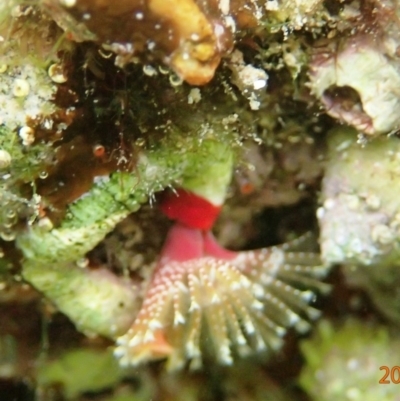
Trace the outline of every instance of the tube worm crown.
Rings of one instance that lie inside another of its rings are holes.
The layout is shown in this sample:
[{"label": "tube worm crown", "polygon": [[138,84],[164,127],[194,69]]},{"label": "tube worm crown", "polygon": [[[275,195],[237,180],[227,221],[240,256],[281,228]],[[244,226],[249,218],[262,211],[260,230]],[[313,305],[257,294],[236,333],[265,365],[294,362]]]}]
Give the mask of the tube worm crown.
[{"label": "tube worm crown", "polygon": [[210,232],[194,229],[177,223],[170,231],[141,309],[133,324],[126,334],[118,338],[115,353],[122,365],[135,365],[149,360],[168,358],[168,369],[180,369],[190,360],[190,367],[195,369],[202,366],[204,355],[210,355],[220,364],[231,365],[236,356],[242,357],[252,353],[279,348],[287,327],[293,326],[302,331],[310,327],[306,319],[319,317],[319,312],[307,304],[314,297],[313,292],[304,288],[326,289],[325,285],[318,282],[317,278],[325,275],[326,269],[320,264],[319,254],[291,251],[291,246],[297,247],[296,243],[252,251],[234,252],[223,249],[217,243]]}]

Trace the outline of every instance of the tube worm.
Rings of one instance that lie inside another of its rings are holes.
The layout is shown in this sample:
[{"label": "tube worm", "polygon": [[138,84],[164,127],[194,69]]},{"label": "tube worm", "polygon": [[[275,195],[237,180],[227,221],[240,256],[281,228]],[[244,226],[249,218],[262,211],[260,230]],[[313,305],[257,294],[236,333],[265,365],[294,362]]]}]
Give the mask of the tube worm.
[{"label": "tube worm", "polygon": [[115,353],[123,365],[135,365],[144,361],[162,358],[168,358],[168,369],[181,369],[189,359],[191,368],[197,368],[202,365],[204,354],[210,355],[221,364],[232,364],[235,356],[242,356],[279,347],[287,327],[294,326],[301,331],[309,328],[307,318],[316,318],[320,313],[307,304],[314,297],[309,288],[327,288],[315,278],[323,276],[326,270],[320,263],[319,255],[311,252],[298,252],[294,249],[299,245],[297,240],[292,244],[250,251],[232,252],[219,246],[210,230],[222,205],[230,179],[231,165],[230,158],[225,158],[227,162],[209,166],[199,176],[186,178],[181,189],[173,193],[168,193],[161,202],[161,209],[170,217],[176,220],[168,235],[140,310],[133,324],[126,334],[118,338]]}]

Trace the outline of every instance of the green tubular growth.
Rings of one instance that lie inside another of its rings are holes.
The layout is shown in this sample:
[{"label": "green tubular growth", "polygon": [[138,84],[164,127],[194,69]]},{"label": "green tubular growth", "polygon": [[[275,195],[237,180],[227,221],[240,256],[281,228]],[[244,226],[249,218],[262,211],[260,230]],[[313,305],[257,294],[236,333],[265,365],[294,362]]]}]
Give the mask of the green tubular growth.
[{"label": "green tubular growth", "polygon": [[80,268],[75,262],[81,259],[98,243],[123,219],[130,213],[135,211],[156,192],[170,186],[191,180],[208,169],[209,164],[220,163],[231,158],[229,148],[223,143],[214,140],[205,141],[201,144],[190,144],[191,139],[187,139],[188,144],[179,151],[170,146],[150,151],[140,156],[135,173],[130,174],[119,172],[113,174],[109,180],[103,180],[95,185],[90,192],[69,206],[66,217],[59,227],[47,231],[38,225],[32,226],[16,240],[17,245],[24,255],[22,276],[52,301],[60,311],[69,316],[81,331],[101,334],[110,337],[118,336],[127,329],[133,318],[136,307],[136,295],[132,287],[119,278],[106,271],[96,272]]},{"label": "green tubular growth", "polygon": [[[231,180],[233,165],[233,156],[231,151],[223,145],[219,145],[215,146],[215,144],[206,142],[206,146],[211,148],[216,147],[219,152],[218,159],[214,159],[213,162],[203,166],[201,171],[196,171],[188,172],[184,177],[182,183],[182,187],[213,203],[215,205],[220,205],[224,202],[227,188]],[[216,152],[212,148],[210,152]]]}]

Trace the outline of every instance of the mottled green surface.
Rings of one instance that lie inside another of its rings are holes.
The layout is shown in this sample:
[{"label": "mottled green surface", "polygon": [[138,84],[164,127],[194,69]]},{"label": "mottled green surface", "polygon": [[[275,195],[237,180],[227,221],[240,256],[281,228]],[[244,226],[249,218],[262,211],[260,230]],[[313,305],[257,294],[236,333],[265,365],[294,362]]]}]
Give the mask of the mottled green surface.
[{"label": "mottled green surface", "polygon": [[52,384],[62,385],[64,393],[67,399],[72,399],[85,392],[94,392],[114,387],[123,377],[125,373],[118,365],[113,356],[111,351],[83,349],[74,349],[76,350],[67,351],[55,360],[46,362],[39,366],[37,378],[39,385],[48,386]]},{"label": "mottled green surface", "polygon": [[[399,386],[393,383],[387,384],[378,384],[385,372],[379,368],[384,365],[390,368],[399,365],[400,341],[399,337],[391,337],[386,327],[355,320],[349,320],[340,325],[335,325],[323,319],[318,325],[311,339],[305,340],[301,343],[301,349],[306,361],[300,376],[300,384],[311,396],[313,401],[396,401],[400,400]],[[398,371],[394,377],[398,378]]]}]

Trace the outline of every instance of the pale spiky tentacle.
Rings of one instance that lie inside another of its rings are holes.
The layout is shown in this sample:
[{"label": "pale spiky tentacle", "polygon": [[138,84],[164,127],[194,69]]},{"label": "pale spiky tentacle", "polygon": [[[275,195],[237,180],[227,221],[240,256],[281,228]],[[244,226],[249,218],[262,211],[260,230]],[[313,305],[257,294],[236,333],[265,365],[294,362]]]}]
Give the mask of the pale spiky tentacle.
[{"label": "pale spiky tentacle", "polygon": [[117,341],[116,355],[120,357],[122,364],[134,365],[151,359],[168,358],[168,367],[172,369],[181,368],[189,359],[192,369],[201,366],[203,354],[212,355],[222,364],[232,364],[235,356],[244,356],[250,353],[274,349],[280,346],[287,327],[293,326],[300,330],[308,328],[308,319],[314,319],[319,315],[318,311],[307,304],[313,297],[312,287],[323,291],[327,287],[317,280],[327,271],[321,266],[318,254],[286,251],[288,246],[275,247],[236,253],[220,249],[209,234],[205,234],[203,256],[183,261],[169,261],[165,259],[158,267],[141,310],[130,330]]},{"label": "pale spiky tentacle", "polygon": [[327,274],[327,269],[322,265],[318,254],[307,252],[286,252],[283,247],[277,247],[265,248],[254,251],[242,252],[231,262],[238,267],[241,272],[250,278],[252,282],[258,283],[259,288],[258,299],[263,303],[265,316],[279,326],[283,328],[294,326],[298,331],[306,331],[309,327],[308,320],[317,318],[320,314],[318,310],[308,305],[314,296],[313,289],[323,293],[329,290],[329,286],[318,281]]}]

